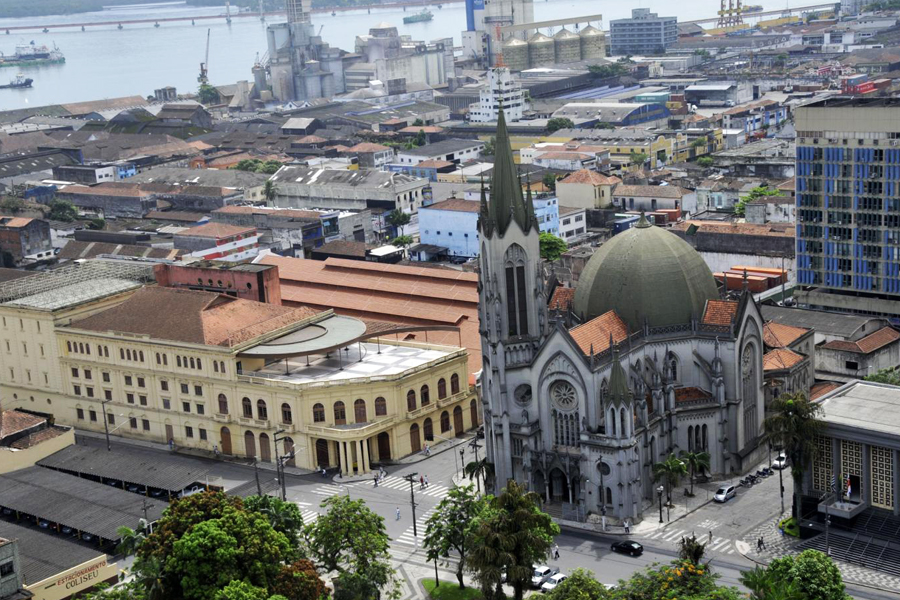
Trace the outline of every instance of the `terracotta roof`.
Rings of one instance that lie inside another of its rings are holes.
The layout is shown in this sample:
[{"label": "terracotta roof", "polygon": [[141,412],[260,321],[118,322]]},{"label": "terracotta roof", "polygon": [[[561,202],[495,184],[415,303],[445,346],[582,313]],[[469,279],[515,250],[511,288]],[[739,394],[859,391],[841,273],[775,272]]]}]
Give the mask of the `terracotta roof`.
[{"label": "terracotta roof", "polygon": [[826,343],[821,346],[822,348],[864,354],[868,354],[875,351],[900,339],[900,333],[890,327],[885,327],[855,342],[835,340]]},{"label": "terracotta roof", "polygon": [[574,300],[575,288],[565,287],[560,286],[555,289],[549,303],[549,309],[566,311],[570,308]]},{"label": "terracotta roof", "polygon": [[785,348],[777,348],[766,353],[763,357],[763,365],[764,371],[775,371],[789,368],[802,361],[804,357],[797,353]]},{"label": "terracotta roof", "polygon": [[571,207],[560,205],[558,207],[559,217],[579,212],[584,212],[587,210],[583,207]]},{"label": "terracotta roof", "polygon": [[445,130],[441,127],[437,126],[409,126],[398,130],[398,133],[405,133],[416,134],[420,131],[424,131],[426,134],[433,133],[440,133]]},{"label": "terracotta roof", "polygon": [[787,237],[795,237],[795,226],[789,223],[779,224],[756,224],[689,220],[676,223],[672,226],[673,230],[685,231],[693,225],[697,227],[698,233],[711,233],[737,235],[753,235]]},{"label": "terracotta roof", "polygon": [[627,327],[620,317],[612,310],[570,330],[569,333],[576,343],[586,355],[590,353],[592,348],[594,353],[599,353],[609,348],[611,336],[614,343],[620,343],[628,337]]},{"label": "terracotta roof", "polygon": [[13,448],[21,450],[30,448],[50,439],[58,437],[69,431],[69,428],[57,426],[53,426],[35,432],[18,439],[9,446]]},{"label": "terracotta roof", "polygon": [[437,169],[444,168],[451,166],[454,166],[454,163],[450,161],[433,159],[422,161],[414,166],[417,168],[433,168]]},{"label": "terracotta roof", "polygon": [[159,287],[144,287],[121,304],[81,320],[72,322],[70,328],[101,332],[117,332],[151,336],[151,338],[197,344],[231,347],[313,316],[318,312],[304,307],[296,308],[256,302],[208,292]]},{"label": "terracotta roof", "polygon": [[28,413],[13,409],[2,412],[2,420],[0,420],[0,441],[11,435],[36,426],[46,422],[46,418]]},{"label": "terracotta roof", "polygon": [[307,135],[297,140],[297,143],[323,143],[328,141],[327,139],[319,136],[313,135]]},{"label": "terracotta roof", "polygon": [[148,197],[152,195],[152,192],[141,190],[136,183],[129,186],[124,185],[108,186],[105,183],[92,186],[76,185],[71,185],[65,186],[58,191],[61,193],[83,195],[111,196],[128,197]]},{"label": "terracotta roof", "polygon": [[321,216],[320,212],[308,210],[290,209],[271,209],[248,206],[226,206],[213,211],[214,213],[237,214],[247,214],[270,215],[285,217],[320,220]]},{"label": "terracotta roof", "polygon": [[365,242],[349,240],[335,240],[312,250],[312,252],[344,256],[354,256],[362,258],[366,257],[366,246]]},{"label": "terracotta roof", "polygon": [[255,234],[257,230],[253,227],[239,226],[213,222],[209,222],[204,224],[189,228],[174,234],[176,236],[184,236],[210,238],[218,239],[228,237],[244,234]]},{"label": "terracotta roof", "polygon": [[764,344],[772,348],[781,348],[788,347],[798,339],[811,331],[803,328],[786,325],[770,321],[764,324]]},{"label": "terracotta roof", "polygon": [[323,261],[282,257],[269,255],[258,260],[262,264],[277,265],[279,272],[283,304],[291,306],[303,305],[320,310],[333,308],[336,313],[368,320],[415,325],[456,326],[460,332],[434,330],[415,334],[415,340],[468,348],[469,354],[469,370],[472,375],[481,369],[481,340],[479,332],[477,274],[455,270],[407,266],[334,258]]},{"label": "terracotta roof", "polygon": [[423,207],[425,209],[444,210],[461,212],[478,213],[480,208],[480,202],[473,200],[468,200],[457,198],[448,198],[448,199]]},{"label": "terracotta roof", "polygon": [[20,227],[24,227],[31,223],[35,219],[20,217],[0,216],[0,226],[12,228]]},{"label": "terracotta roof", "polygon": [[673,389],[676,403],[682,403],[686,402],[712,399],[712,393],[697,387],[681,387]]},{"label": "terracotta roof", "polygon": [[810,390],[810,400],[813,401],[838,388],[843,384],[832,382],[822,382],[814,384]]},{"label": "terracotta roof", "polygon": [[353,152],[380,152],[391,149],[388,147],[380,144],[367,142],[363,142],[355,145],[349,148],[348,151]]},{"label": "terracotta roof", "polygon": [[648,197],[680,199],[690,192],[677,186],[668,185],[664,186],[638,185],[617,185],[613,192],[614,196]]},{"label": "terracotta roof", "polygon": [[709,300],[706,306],[702,320],[702,324],[723,325],[730,325],[735,317],[737,311],[738,303],[733,301]]},{"label": "terracotta roof", "polygon": [[553,151],[549,152],[543,152],[533,158],[536,160],[540,160],[544,159],[555,160],[589,160],[595,157],[594,155],[586,153],[574,151]]},{"label": "terracotta roof", "polygon": [[556,184],[577,184],[608,185],[613,185],[621,183],[621,179],[617,177],[609,177],[595,171],[587,169],[581,169],[570,174],[564,179]]}]

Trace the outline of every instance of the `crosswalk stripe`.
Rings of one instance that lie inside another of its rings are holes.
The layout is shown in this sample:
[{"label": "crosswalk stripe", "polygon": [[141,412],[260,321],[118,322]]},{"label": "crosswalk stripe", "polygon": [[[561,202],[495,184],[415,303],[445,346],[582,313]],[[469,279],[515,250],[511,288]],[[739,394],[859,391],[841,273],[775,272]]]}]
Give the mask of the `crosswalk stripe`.
[{"label": "crosswalk stripe", "polygon": [[674,540],[680,537],[686,530],[676,530],[678,531],[668,533],[668,534],[662,536],[662,540],[670,541]]},{"label": "crosswalk stripe", "polygon": [[308,524],[309,522],[313,521],[318,518],[318,513],[314,511],[308,510],[301,513],[304,524]]},{"label": "crosswalk stripe", "polygon": [[651,535],[647,536],[647,539],[655,539],[660,536],[663,532],[661,531],[657,531]]}]

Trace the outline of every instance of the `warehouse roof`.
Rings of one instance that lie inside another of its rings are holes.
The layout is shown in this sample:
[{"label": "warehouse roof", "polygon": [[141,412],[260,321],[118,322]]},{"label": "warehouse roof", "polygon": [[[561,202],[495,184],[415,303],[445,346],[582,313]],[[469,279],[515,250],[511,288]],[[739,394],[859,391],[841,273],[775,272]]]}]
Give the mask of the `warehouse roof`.
[{"label": "warehouse roof", "polygon": [[203,481],[208,474],[208,469],[200,467],[187,468],[187,462],[172,460],[165,454],[156,454],[144,456],[135,454],[111,453],[102,448],[76,445],[71,445],[39,461],[39,466],[79,476],[96,476],[171,491],[181,491],[192,484]]},{"label": "warehouse roof", "polygon": [[469,149],[475,147],[483,147],[485,143],[480,140],[458,139],[449,139],[438,142],[429,144],[398,152],[401,154],[417,156],[424,156],[428,157],[433,156],[442,155]]},{"label": "warehouse roof", "polygon": [[119,539],[117,529],[122,526],[135,528],[143,515],[143,506],[147,508],[147,517],[151,522],[158,519],[168,504],[144,497],[100,483],[66,475],[36,466],[0,475],[0,505],[25,514],[31,515],[109,540]]},{"label": "warehouse roof", "polygon": [[291,165],[282,167],[270,179],[275,183],[296,183],[304,185],[312,185],[342,188],[353,187],[370,188],[388,188],[393,186],[411,184],[420,182],[424,185],[426,180],[399,173],[394,173],[372,170],[353,170],[312,168]]},{"label": "warehouse roof", "polygon": [[23,581],[32,584],[54,576],[103,555],[102,552],[58,535],[53,535],[36,529],[0,520],[0,538],[17,541]]},{"label": "warehouse roof", "polygon": [[760,309],[765,320],[814,330],[818,334],[835,336],[851,340],[856,335],[875,332],[886,325],[888,321],[876,317],[845,314],[831,312],[765,305],[761,305]]}]

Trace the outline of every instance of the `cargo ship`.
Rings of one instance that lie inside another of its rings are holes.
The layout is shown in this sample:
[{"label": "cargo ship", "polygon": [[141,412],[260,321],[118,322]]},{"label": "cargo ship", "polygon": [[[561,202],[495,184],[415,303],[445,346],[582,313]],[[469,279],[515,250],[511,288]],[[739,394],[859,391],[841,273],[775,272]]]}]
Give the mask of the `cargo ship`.
[{"label": "cargo ship", "polygon": [[0,85],[0,89],[23,88],[28,88],[32,87],[33,79],[29,78],[25,78],[23,74],[18,74],[15,79],[11,80],[9,84]]},{"label": "cargo ship", "polygon": [[751,13],[762,12],[764,9],[764,7],[760,5],[745,5],[741,8],[743,13]]},{"label": "cargo ship", "polygon": [[31,65],[64,63],[65,59],[64,55],[57,47],[49,48],[45,45],[36,45],[34,41],[28,44],[18,44],[13,55],[6,55],[0,52],[0,67]]},{"label": "cargo ship", "polygon": [[403,19],[404,24],[408,24],[421,22],[425,22],[429,21],[433,19],[433,13],[426,9],[420,13],[413,15],[405,17]]}]

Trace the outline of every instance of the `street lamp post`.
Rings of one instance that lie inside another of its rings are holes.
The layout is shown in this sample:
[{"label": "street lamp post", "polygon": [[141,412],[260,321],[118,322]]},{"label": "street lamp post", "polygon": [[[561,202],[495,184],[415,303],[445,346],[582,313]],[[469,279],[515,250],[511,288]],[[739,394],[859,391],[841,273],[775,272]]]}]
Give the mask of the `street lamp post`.
[{"label": "street lamp post", "polygon": [[664,486],[660,485],[656,490],[658,495],[659,507],[659,523],[663,523],[662,500],[662,496],[665,490]]},{"label": "street lamp post", "polygon": [[101,402],[101,409],[104,425],[105,434],[107,450],[111,452],[110,433],[108,427],[108,419],[106,411],[106,405],[113,400],[105,400]]},{"label": "street lamp post", "polygon": [[[475,458],[475,464],[477,465],[479,460],[478,457],[478,450],[482,447],[478,444],[477,437],[468,444],[473,449]],[[481,489],[479,476],[475,475],[476,482],[479,495],[481,494]]]},{"label": "street lamp post", "polygon": [[463,449],[460,449],[460,458],[459,473],[459,477],[462,478],[464,474],[464,458],[465,448],[461,448]]},{"label": "street lamp post", "polygon": [[273,437],[275,449],[276,476],[282,485],[282,500],[286,502],[286,490],[284,484],[284,475],[278,451],[278,443],[283,437],[280,438],[279,435],[285,433],[285,429],[277,429]]}]

